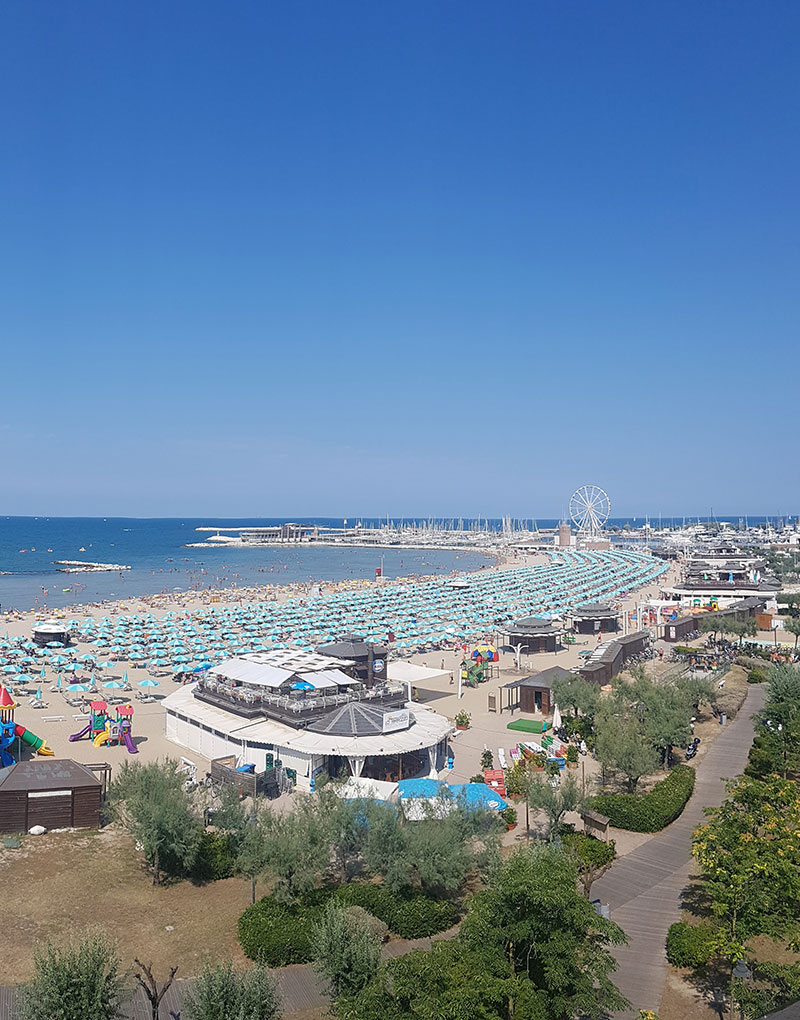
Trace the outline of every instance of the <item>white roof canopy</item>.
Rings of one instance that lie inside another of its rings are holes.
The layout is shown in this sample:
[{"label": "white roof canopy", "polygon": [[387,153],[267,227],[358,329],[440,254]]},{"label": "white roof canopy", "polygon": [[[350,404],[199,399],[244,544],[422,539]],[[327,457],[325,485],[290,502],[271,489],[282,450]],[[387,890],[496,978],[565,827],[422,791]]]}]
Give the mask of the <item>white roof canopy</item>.
[{"label": "white roof canopy", "polygon": [[239,658],[234,658],[215,666],[209,671],[211,675],[218,676],[254,686],[260,686],[274,688],[280,687],[293,676],[293,671],[278,668],[249,661]]}]

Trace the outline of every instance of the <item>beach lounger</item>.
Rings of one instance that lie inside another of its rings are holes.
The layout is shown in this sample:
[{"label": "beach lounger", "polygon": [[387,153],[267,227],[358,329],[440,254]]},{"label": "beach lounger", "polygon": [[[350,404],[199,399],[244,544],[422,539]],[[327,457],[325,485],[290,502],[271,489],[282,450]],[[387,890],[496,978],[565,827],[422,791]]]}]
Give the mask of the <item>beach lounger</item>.
[{"label": "beach lounger", "polygon": [[498,749],[498,760],[501,768],[504,770],[508,767],[505,755],[504,749],[502,747]]}]

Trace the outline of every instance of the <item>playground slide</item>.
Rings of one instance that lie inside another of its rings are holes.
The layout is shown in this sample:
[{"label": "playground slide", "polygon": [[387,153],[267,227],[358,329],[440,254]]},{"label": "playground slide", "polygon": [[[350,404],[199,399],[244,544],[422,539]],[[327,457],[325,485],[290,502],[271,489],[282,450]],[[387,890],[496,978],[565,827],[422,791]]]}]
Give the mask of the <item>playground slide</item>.
[{"label": "playground slide", "polygon": [[100,747],[108,741],[108,732],[100,732],[93,740],[93,745],[96,747]]},{"label": "playground slide", "polygon": [[134,754],[138,753],[138,749],[133,742],[130,734],[126,732],[122,734],[122,739],[129,753]]},{"label": "playground slide", "polygon": [[81,739],[89,733],[90,729],[90,724],[87,724],[80,732],[73,734],[69,736],[69,741],[72,742]]}]

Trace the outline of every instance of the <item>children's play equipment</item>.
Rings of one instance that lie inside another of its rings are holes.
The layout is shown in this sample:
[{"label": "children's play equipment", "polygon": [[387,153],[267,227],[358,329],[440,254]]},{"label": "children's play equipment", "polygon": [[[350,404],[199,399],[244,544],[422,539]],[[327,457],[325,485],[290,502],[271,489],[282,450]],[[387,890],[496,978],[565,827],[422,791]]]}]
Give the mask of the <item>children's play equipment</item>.
[{"label": "children's play equipment", "polygon": [[133,742],[132,735],[132,728],[133,706],[129,704],[122,705],[116,708],[116,718],[112,719],[108,712],[108,704],[104,701],[91,701],[90,706],[90,719],[86,726],[80,731],[69,736],[69,740],[73,742],[88,736],[95,747],[100,747],[106,744],[110,746],[124,744],[130,754],[138,753],[138,749]]},{"label": "children's play equipment", "polygon": [[462,661],[460,665],[460,675],[461,683],[467,686],[475,686],[499,675],[498,671],[499,653],[494,645],[484,643],[477,646],[469,658]]},{"label": "children's play equipment", "polygon": [[55,753],[46,746],[46,741],[36,736],[20,724],[16,724],[14,720],[14,711],[17,705],[8,689],[2,685],[0,689],[0,766],[5,767],[15,764],[15,760],[8,749],[12,744],[15,737],[29,746],[40,755],[51,756]]}]

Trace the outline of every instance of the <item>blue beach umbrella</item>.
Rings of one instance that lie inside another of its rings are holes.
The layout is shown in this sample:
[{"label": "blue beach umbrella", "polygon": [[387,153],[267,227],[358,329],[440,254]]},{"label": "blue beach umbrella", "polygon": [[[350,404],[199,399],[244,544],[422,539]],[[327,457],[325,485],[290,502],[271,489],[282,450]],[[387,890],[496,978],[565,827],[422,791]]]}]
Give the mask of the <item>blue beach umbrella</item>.
[{"label": "blue beach umbrella", "polygon": [[123,689],[125,685],[119,681],[111,680],[103,683],[102,686],[105,689],[111,689],[118,690]]},{"label": "blue beach umbrella", "polygon": [[138,686],[143,687],[151,688],[159,686],[159,682],[149,678],[147,678],[139,682]]},{"label": "blue beach umbrella", "polygon": [[75,683],[67,685],[67,690],[71,692],[76,692],[85,693],[89,691],[88,685],[80,683]]}]

